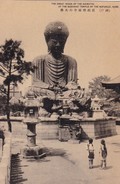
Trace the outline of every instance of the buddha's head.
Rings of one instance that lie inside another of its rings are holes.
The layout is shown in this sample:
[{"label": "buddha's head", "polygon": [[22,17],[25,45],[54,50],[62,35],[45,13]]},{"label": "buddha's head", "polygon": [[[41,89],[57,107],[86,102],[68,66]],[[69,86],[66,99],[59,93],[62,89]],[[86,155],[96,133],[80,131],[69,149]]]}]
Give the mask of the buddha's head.
[{"label": "buddha's head", "polygon": [[63,22],[55,21],[57,22],[52,22],[47,25],[44,33],[45,39],[48,47],[48,51],[52,53],[54,55],[52,56],[58,57],[64,52],[64,48],[68,35],[69,37],[69,32],[67,27]]}]

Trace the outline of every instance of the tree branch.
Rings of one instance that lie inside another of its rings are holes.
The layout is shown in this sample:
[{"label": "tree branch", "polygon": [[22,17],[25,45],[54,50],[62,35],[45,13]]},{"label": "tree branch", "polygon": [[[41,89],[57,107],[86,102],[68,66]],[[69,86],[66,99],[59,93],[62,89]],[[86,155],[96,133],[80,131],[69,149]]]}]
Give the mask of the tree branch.
[{"label": "tree branch", "polygon": [[8,74],[8,71],[5,67],[0,64],[0,67],[2,67],[2,69],[6,71]]},{"label": "tree branch", "polygon": [[19,70],[16,70],[18,69],[14,70],[10,73],[13,73]]},{"label": "tree branch", "polygon": [[5,78],[7,77],[3,76],[0,74],[1,77]]},{"label": "tree branch", "polygon": [[1,92],[7,96],[7,94],[4,90],[3,92],[0,88],[0,92]]}]

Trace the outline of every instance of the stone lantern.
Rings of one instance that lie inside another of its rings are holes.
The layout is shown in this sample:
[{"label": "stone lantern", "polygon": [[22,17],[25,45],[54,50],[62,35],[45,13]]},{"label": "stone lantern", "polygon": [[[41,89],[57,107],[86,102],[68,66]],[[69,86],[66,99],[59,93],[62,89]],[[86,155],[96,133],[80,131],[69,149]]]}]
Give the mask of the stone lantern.
[{"label": "stone lantern", "polygon": [[36,157],[41,157],[39,156],[43,154],[42,152],[42,149],[37,145],[36,144],[36,125],[39,123],[38,118],[39,103],[39,99],[38,101],[37,98],[34,97],[34,93],[31,91],[29,91],[27,95],[27,97],[25,101],[25,118],[23,119],[23,123],[27,125],[27,145],[22,149],[22,153],[23,157],[31,157],[29,156]]},{"label": "stone lantern", "polygon": [[100,100],[101,102],[100,97],[99,99],[97,95],[96,94],[95,98],[92,99],[91,107],[92,109],[92,117],[96,119],[106,118],[105,117],[105,112],[102,110],[101,109]]}]

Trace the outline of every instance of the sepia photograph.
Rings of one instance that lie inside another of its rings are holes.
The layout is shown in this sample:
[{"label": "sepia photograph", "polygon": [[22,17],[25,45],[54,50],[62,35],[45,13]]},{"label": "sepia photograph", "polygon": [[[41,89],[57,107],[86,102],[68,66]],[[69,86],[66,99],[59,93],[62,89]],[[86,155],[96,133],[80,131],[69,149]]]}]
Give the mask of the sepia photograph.
[{"label": "sepia photograph", "polygon": [[120,180],[119,172],[120,164],[120,68],[120,1],[83,1],[79,0],[75,1],[67,0],[58,1],[25,0],[1,0],[0,5],[0,105],[0,184],[85,184],[119,184]]}]

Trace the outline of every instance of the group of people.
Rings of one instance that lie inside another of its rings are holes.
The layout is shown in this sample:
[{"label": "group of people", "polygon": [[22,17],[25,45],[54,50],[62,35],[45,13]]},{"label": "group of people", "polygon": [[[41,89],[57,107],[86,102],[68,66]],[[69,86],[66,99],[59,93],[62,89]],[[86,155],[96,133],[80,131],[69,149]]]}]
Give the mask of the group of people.
[{"label": "group of people", "polygon": [[[105,169],[106,167],[106,163],[107,153],[107,149],[106,144],[104,139],[102,139],[100,143],[99,153],[101,164],[100,162],[100,167],[101,169]],[[88,156],[89,162],[89,167],[90,169],[93,168],[93,162],[95,155],[94,154],[94,150],[93,139],[91,138],[90,137],[89,142],[87,145]]]}]

